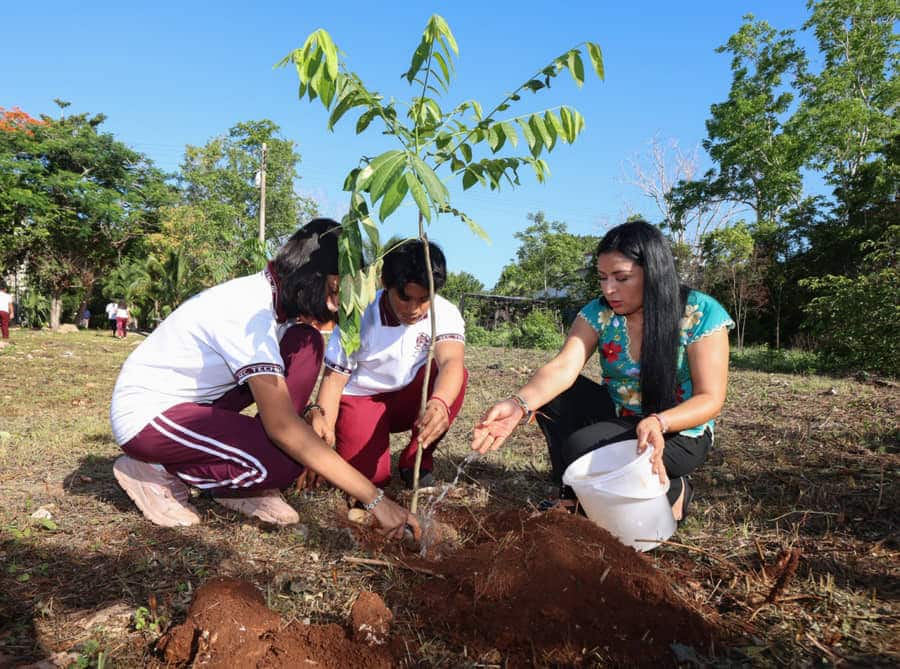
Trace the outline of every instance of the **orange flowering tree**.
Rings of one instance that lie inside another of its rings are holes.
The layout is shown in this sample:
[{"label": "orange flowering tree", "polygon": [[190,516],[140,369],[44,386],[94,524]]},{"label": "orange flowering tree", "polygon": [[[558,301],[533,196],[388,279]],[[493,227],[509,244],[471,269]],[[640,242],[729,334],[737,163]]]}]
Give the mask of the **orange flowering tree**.
[{"label": "orange flowering tree", "polygon": [[[143,156],[98,129],[105,119],[104,115],[63,115],[56,119],[42,115],[38,120],[17,108],[0,110],[0,266],[10,267],[24,264],[29,275],[29,283],[50,297],[52,328],[60,324],[62,296],[73,290],[88,296],[96,279],[107,274],[132,243],[138,243],[145,232],[156,224],[159,206],[168,201],[168,189],[161,173]],[[63,109],[69,104],[57,101]]]}]

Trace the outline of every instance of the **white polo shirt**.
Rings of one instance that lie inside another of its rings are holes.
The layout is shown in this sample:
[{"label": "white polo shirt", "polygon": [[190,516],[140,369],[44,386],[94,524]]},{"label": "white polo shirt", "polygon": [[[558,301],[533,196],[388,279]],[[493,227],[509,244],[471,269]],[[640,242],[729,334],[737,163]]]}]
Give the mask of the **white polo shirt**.
[{"label": "white polo shirt", "polygon": [[12,301],[12,296],[8,293],[6,291],[0,290],[0,311],[9,312]]},{"label": "white polo shirt", "polygon": [[[375,299],[366,309],[361,318],[360,348],[349,357],[341,344],[339,328],[335,328],[326,347],[325,364],[330,370],[350,376],[342,394],[354,396],[365,396],[398,390],[409,385],[426,360],[431,337],[431,312],[421,320],[411,325],[402,324],[391,311],[386,291],[379,290]],[[436,343],[447,340],[464,341],[464,320],[455,305],[437,294],[432,305],[436,324]]]},{"label": "white polo shirt", "polygon": [[183,303],[168,317],[133,351],[124,364],[114,388],[110,415],[114,437],[119,445],[126,443],[139,433],[155,416],[173,406],[186,402],[211,403],[239,384],[258,374],[284,375],[284,364],[278,344],[290,325],[277,323],[275,308],[275,283],[265,269],[260,273],[232,280],[206,290]]}]

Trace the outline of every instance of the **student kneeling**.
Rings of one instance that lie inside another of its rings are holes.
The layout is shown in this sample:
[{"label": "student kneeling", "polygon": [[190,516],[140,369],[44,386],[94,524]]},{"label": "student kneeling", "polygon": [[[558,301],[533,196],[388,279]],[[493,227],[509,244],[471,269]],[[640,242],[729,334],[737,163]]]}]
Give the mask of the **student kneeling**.
[{"label": "student kneeling", "polygon": [[[428,350],[431,340],[427,270],[423,242],[411,239],[395,247],[385,256],[382,271],[383,288],[365,311],[361,320],[360,348],[349,356],[341,344],[339,327],[330,337],[325,354],[325,372],[315,405],[310,406],[306,417],[325,442],[336,446],[338,453],[377,486],[385,485],[391,477],[390,434],[411,430],[410,440],[399,459],[400,475],[407,487],[411,487],[415,458],[419,443],[423,445],[420,479],[421,486],[433,485],[433,451],[461,409],[468,374],[464,366],[464,321],[458,309],[446,299],[435,294],[433,309],[436,324],[433,362],[424,417],[418,418]],[[446,260],[437,244],[429,243],[435,291],[443,287],[446,280]]]},{"label": "student kneeling", "polygon": [[[191,502],[190,487],[210,491],[217,503],[266,522],[284,525],[299,522],[298,514],[279,493],[303,472],[314,471],[365,505],[372,512],[385,534],[401,539],[408,525],[417,533],[418,521],[326,446],[299,415],[311,393],[319,372],[325,343],[311,323],[332,321],[338,307],[338,223],[328,219],[316,219],[295,233],[264,271],[214,286],[180,305],[127,359],[116,383],[111,408],[112,432],[125,454],[113,464],[117,481],[149,520],[162,526],[187,526],[201,522]],[[254,418],[240,412],[255,401],[259,415]]]}]

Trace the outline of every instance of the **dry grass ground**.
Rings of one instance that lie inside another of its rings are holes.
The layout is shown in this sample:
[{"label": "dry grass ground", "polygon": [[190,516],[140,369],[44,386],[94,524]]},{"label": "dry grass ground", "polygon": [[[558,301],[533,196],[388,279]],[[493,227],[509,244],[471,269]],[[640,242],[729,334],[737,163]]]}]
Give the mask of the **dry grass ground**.
[{"label": "dry grass ground", "polygon": [[[151,645],[170,622],[182,619],[194,589],[211,575],[237,576],[254,582],[284,619],[343,623],[356,595],[363,587],[381,593],[397,617],[396,635],[416,617],[441,614],[403,609],[404,591],[424,574],[344,561],[344,556],[374,557],[358,546],[344,523],[340,496],[331,490],[289,498],[303,518],[300,526],[278,530],[249,523],[204,498],[196,500],[206,522],[195,528],[169,530],[146,523],[114,481],[110,467],[118,452],[108,426],[109,398],[119,365],[141,338],[119,341],[97,331],[63,335],[13,330],[13,345],[0,351],[0,666],[62,654],[77,666],[138,666],[158,663]],[[900,664],[900,538],[897,530],[900,392],[896,384],[735,370],[711,458],[695,477],[698,493],[690,520],[652,557],[683,597],[710,611],[744,639],[718,662],[763,666]],[[470,464],[448,501],[458,517],[529,504],[548,495],[543,441],[536,429],[520,430],[505,451]],[[445,440],[436,465],[439,478],[452,479],[468,447],[469,429],[484,408],[516,387],[548,356],[547,352],[472,348],[467,352],[471,383],[463,414]],[[410,635],[405,640],[409,666],[476,666],[476,661],[441,639]],[[43,508],[51,518],[33,518]]]}]

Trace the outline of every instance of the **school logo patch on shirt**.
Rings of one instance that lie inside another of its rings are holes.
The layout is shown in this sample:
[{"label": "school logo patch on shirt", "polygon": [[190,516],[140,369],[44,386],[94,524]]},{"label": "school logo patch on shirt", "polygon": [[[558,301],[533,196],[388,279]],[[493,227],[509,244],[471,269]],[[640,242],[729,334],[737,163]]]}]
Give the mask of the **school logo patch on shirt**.
[{"label": "school logo patch on shirt", "polygon": [[414,350],[417,353],[427,350],[431,342],[431,338],[428,334],[424,333],[419,333],[416,339]]}]

